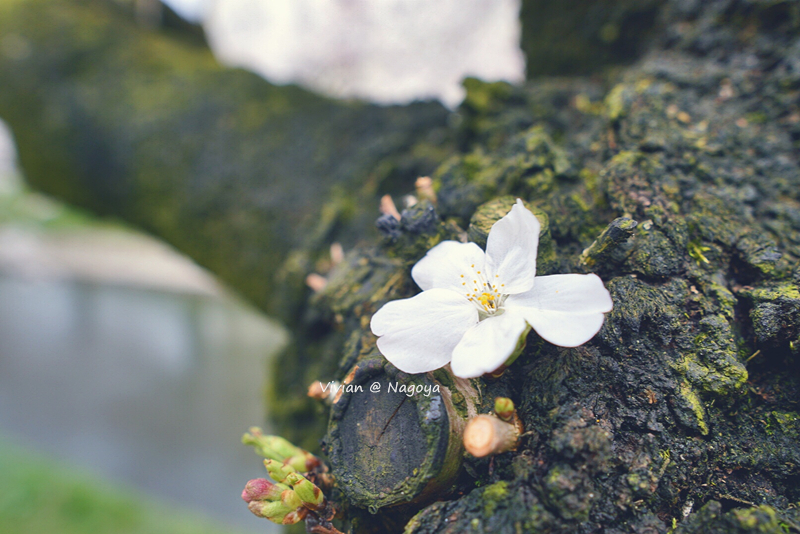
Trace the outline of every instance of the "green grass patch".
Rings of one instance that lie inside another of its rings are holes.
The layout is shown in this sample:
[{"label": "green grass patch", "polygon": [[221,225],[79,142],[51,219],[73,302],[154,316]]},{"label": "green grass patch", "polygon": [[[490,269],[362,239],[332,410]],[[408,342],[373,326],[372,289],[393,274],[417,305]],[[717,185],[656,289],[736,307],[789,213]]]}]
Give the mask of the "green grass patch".
[{"label": "green grass patch", "polygon": [[189,511],[182,509],[173,509],[126,487],[122,487],[76,469],[63,466],[54,461],[37,456],[0,440],[0,532],[11,534],[206,534],[235,534],[232,530],[205,519],[192,517]]}]

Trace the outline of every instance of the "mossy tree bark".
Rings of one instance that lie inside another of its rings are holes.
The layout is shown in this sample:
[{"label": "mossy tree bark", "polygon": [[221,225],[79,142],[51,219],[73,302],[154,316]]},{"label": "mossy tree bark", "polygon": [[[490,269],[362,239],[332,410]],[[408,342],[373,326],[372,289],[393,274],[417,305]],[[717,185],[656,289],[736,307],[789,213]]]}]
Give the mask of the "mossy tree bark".
[{"label": "mossy tree bark", "polygon": [[[574,350],[554,347],[531,335],[524,353],[499,380],[479,380],[480,412],[488,412],[496,395],[514,399],[526,431],[517,449],[490,459],[466,459],[457,486],[437,503],[412,502],[399,512],[378,493],[372,507],[361,490],[377,480],[371,466],[350,461],[343,482],[354,486],[333,491],[361,532],[402,528],[395,519],[417,513],[404,529],[409,533],[518,532],[694,533],[800,531],[800,214],[800,108],[800,12],[797,3],[778,0],[668,0],[646,4],[653,29],[646,54],[633,65],[590,78],[539,78],[519,88],[470,80],[459,127],[450,133],[459,148],[434,174],[438,204],[422,202],[404,212],[402,220],[382,219],[383,240],[354,249],[328,275],[328,285],[305,303],[306,314],[293,324],[303,345],[296,345],[280,360],[280,381],[273,391],[289,434],[309,440],[319,438],[297,423],[311,412],[301,396],[311,380],[343,379],[357,363],[377,358],[368,324],[370,316],[386,301],[415,294],[408,270],[433,244],[464,232],[478,240],[509,195],[522,197],[548,217],[549,243],[538,274],[591,271],[601,274],[616,304],[595,340]],[[20,146],[71,157],[75,147],[42,145],[35,131],[20,138]],[[346,150],[331,160],[345,177],[355,157],[366,169],[377,161]],[[358,419],[355,414],[334,413],[327,444],[329,451],[343,444],[337,421]],[[163,191],[193,214],[194,186]],[[270,249],[249,239],[230,246],[230,254],[246,256]],[[157,214],[134,204],[118,211],[152,226]],[[377,403],[371,421],[388,421],[396,402]],[[241,235],[241,228],[222,218],[217,229],[226,237]],[[346,458],[363,458],[356,449],[370,440],[350,439]],[[40,124],[46,115],[31,111],[31,124]],[[87,184],[86,191],[106,191],[100,184]],[[644,4],[630,3],[634,19]],[[447,381],[441,373],[424,379]],[[317,422],[329,414],[320,406]],[[162,217],[174,217],[164,204]],[[613,20],[628,20],[622,11]]]},{"label": "mossy tree bark", "polygon": [[[731,1],[697,3],[665,2],[657,14],[650,52],[632,66],[595,79],[538,79],[519,89],[470,81],[460,136],[464,150],[434,173],[438,196],[437,217],[427,216],[429,206],[409,209],[396,227],[385,225],[385,239],[378,249],[361,251],[335,273],[328,288],[314,298],[313,307],[353,336],[368,335],[366,319],[386,301],[416,293],[408,270],[432,244],[457,234],[456,224],[477,240],[505,195],[521,196],[546,215],[553,247],[538,268],[540,274],[595,271],[603,276],[616,304],[594,341],[576,349],[557,348],[531,336],[524,354],[500,380],[484,380],[482,412],[489,412],[495,396],[509,396],[516,402],[527,433],[517,450],[488,460],[465,459],[465,470],[475,477],[460,498],[448,498],[422,509],[405,527],[406,533],[519,532],[783,532],[800,529],[797,508],[800,497],[800,291],[800,170],[798,163],[800,73],[797,5],[792,3]],[[400,262],[396,272],[404,281],[381,282],[381,269],[357,271],[358,258]],[[355,354],[346,343],[317,356],[345,354]],[[364,514],[357,524],[366,531],[370,516]]]}]

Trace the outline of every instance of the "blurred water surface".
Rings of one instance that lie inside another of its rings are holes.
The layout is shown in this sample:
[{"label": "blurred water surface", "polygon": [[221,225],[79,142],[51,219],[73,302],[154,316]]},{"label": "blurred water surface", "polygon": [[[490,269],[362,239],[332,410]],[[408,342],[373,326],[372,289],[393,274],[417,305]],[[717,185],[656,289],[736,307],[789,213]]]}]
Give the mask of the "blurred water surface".
[{"label": "blurred water surface", "polygon": [[268,522],[251,517],[238,495],[247,479],[262,475],[259,461],[251,451],[237,442],[247,426],[263,422],[263,382],[267,357],[284,341],[283,331],[231,297],[163,291],[73,280],[34,280],[0,275],[0,432],[20,438],[57,457],[90,468],[172,502],[187,505],[234,524],[266,532]]},{"label": "blurred water surface", "polygon": [[238,440],[247,427],[264,423],[264,385],[270,359],[286,340],[285,330],[225,291],[212,276],[164,244],[120,226],[99,221],[25,189],[14,169],[14,149],[0,122],[0,436],[141,489],[166,503],[192,508],[231,525],[255,532],[278,532],[280,528],[250,514],[239,496],[248,479],[266,475],[260,460]]}]

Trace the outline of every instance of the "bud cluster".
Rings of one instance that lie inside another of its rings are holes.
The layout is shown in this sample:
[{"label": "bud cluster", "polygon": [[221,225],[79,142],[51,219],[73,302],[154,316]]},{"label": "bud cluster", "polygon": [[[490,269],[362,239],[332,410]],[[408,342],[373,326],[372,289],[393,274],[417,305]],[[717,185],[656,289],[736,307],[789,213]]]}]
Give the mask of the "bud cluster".
[{"label": "bud cluster", "polygon": [[294,445],[287,440],[279,436],[264,435],[259,427],[251,427],[248,433],[243,434],[242,441],[243,444],[253,446],[257,454],[266,458],[280,462],[285,465],[290,466],[299,472],[308,472],[313,470],[321,464],[320,460],[309,452]]},{"label": "bud cluster", "polygon": [[249,481],[242,493],[242,498],[248,505],[248,509],[257,516],[262,517],[279,524],[293,524],[305,519],[309,513],[315,513],[324,510],[327,504],[322,490],[298,471],[307,472],[321,465],[320,461],[308,452],[277,436],[264,436],[259,428],[254,427],[241,438],[244,444],[253,445],[257,453],[266,457],[264,464],[273,481],[265,479],[254,479]]}]

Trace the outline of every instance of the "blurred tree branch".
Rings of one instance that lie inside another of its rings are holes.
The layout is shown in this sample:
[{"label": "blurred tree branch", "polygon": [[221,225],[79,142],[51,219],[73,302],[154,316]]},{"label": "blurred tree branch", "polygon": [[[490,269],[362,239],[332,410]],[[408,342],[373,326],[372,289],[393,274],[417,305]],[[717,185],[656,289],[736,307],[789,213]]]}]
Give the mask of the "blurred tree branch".
[{"label": "blurred tree branch", "polygon": [[[371,230],[377,211],[377,195],[399,180],[411,188],[416,174],[430,172],[446,153],[436,147],[448,137],[435,134],[445,123],[448,112],[437,103],[390,107],[329,100],[294,86],[276,87],[253,74],[220,66],[190,27],[149,28],[136,22],[131,2],[100,0],[10,0],[0,4],[0,116],[12,127],[25,177],[36,188],[99,213],[118,216],[162,237],[203,264],[264,309],[288,319],[292,312],[285,304],[300,301],[305,273],[313,268],[314,252],[335,239],[350,245]],[[413,156],[414,146],[433,139],[423,156]],[[285,263],[292,248],[291,268]]]}]

